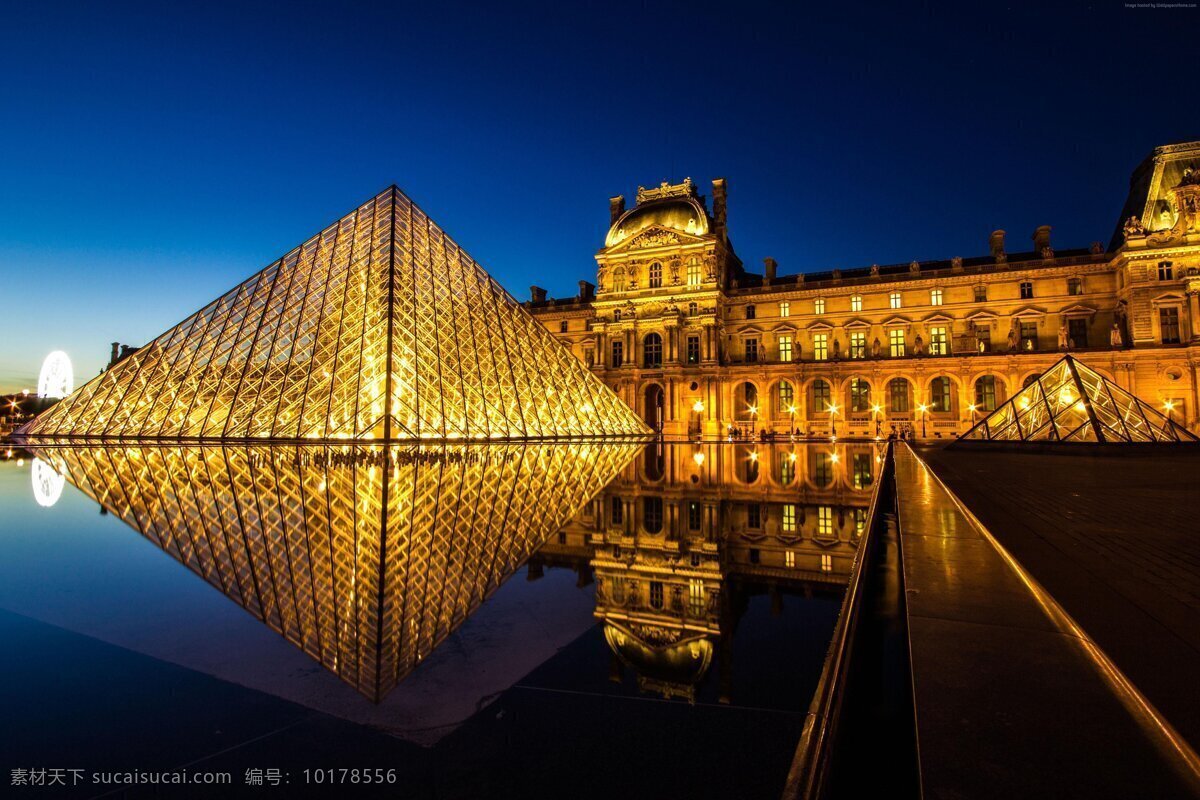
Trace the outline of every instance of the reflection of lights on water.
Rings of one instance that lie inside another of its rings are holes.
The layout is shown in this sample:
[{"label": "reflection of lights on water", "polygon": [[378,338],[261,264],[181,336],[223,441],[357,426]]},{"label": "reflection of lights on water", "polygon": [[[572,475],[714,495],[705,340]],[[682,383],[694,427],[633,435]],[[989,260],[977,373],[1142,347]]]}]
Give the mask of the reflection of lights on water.
[{"label": "reflection of lights on water", "polygon": [[32,484],[34,497],[39,506],[46,507],[52,507],[60,499],[65,483],[65,478],[54,470],[51,466],[39,459],[35,459],[32,464]]},{"label": "reflection of lights on water", "polygon": [[53,351],[44,360],[39,377],[37,394],[44,398],[63,398],[70,394],[74,388],[73,370],[69,359],[64,351]]}]

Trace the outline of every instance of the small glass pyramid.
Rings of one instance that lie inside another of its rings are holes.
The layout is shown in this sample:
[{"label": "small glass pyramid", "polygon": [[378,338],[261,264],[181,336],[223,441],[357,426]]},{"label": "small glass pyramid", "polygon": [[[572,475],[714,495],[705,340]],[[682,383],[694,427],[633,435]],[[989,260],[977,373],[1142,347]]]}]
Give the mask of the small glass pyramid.
[{"label": "small glass pyramid", "polygon": [[18,432],[29,437],[220,439],[508,440],[633,435],[649,433],[639,418],[394,185],[83,386]]},{"label": "small glass pyramid", "polygon": [[1114,443],[1197,441],[1197,436],[1075,358],[1067,355],[963,435],[963,440],[1016,441],[1048,441]]}]

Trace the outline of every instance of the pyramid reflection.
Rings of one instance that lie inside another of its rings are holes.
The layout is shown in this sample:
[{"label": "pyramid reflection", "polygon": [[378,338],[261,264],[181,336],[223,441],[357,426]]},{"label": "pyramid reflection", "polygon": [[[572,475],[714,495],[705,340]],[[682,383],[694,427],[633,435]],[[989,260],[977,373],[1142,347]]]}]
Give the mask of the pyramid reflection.
[{"label": "pyramid reflection", "polygon": [[546,540],[611,480],[639,449],[637,444],[563,444],[420,446],[185,446],[149,445],[36,448],[33,452],[84,492],[374,702],[378,702],[476,610]]}]

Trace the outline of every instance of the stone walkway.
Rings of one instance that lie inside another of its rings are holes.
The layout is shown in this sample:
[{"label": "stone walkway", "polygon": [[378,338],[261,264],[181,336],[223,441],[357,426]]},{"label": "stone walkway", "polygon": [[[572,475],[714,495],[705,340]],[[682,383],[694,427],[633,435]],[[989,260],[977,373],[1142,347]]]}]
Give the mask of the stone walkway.
[{"label": "stone walkway", "polygon": [[[1152,724],[1133,692],[1125,691],[1090,649],[1086,638],[958,505],[929,470],[906,446],[898,445],[896,463],[899,517],[922,788],[925,798],[1100,797],[1196,797],[1197,776],[1173,742]],[[1045,466],[1025,475],[1034,481]]]}]

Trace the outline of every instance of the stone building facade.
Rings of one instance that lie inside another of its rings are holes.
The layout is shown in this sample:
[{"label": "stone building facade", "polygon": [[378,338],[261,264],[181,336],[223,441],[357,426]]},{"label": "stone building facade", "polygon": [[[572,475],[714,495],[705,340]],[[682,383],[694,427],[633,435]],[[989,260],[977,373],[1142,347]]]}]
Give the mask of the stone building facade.
[{"label": "stone building facade", "polygon": [[909,425],[917,436],[947,437],[962,433],[1067,351],[1196,432],[1200,361],[1200,141],[1157,147],[1132,174],[1129,195],[1110,244],[1063,250],[1053,247],[1049,225],[1034,230],[1029,247],[1011,253],[1005,230],[992,233],[987,255],[782,276],[771,257],[760,274],[745,270],[729,239],[726,180],[715,179],[706,198],[692,181],[639,190],[631,209],[620,196],[610,199],[610,228],[597,255],[596,283],[582,281],[576,298],[553,300],[536,286],[527,307],[652,426],[669,436],[725,437],[732,431],[875,436]]}]

